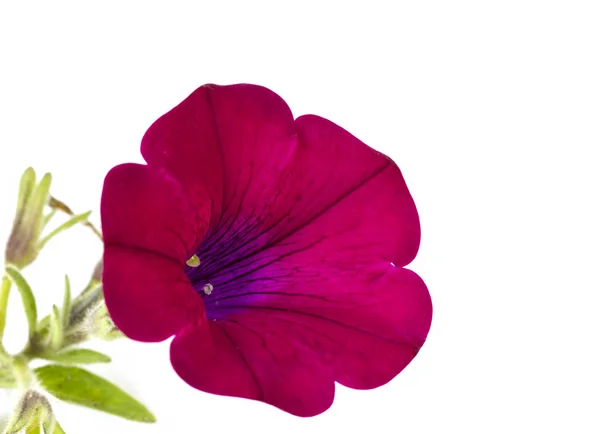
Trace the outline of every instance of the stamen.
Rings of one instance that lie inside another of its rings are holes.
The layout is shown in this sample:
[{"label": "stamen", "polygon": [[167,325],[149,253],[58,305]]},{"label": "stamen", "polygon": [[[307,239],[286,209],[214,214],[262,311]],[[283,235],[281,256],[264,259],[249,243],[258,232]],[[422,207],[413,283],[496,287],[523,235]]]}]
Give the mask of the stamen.
[{"label": "stamen", "polygon": [[203,290],[206,295],[210,295],[212,292],[214,288],[210,283],[208,283],[204,285]]},{"label": "stamen", "polygon": [[191,267],[195,267],[194,268],[199,266],[201,262],[199,258],[195,253],[191,258],[186,261],[186,264]]}]

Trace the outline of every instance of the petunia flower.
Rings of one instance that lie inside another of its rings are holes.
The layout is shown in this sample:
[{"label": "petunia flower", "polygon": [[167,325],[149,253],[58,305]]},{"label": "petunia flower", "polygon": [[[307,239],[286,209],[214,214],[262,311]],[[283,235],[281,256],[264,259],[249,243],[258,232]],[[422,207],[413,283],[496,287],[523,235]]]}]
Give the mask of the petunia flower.
[{"label": "petunia flower", "polygon": [[433,312],[426,284],[413,272],[404,268],[416,255],[421,238],[416,207],[396,163],[328,120],[310,114],[295,119],[285,101],[268,89],[252,85],[204,85],[153,124],[142,139],[141,151],[147,165],[125,164],[113,168],[105,179],[101,210],[105,244],[103,282],[106,305],[117,327],[127,336],[138,341],[155,342],[174,336],[169,353],[174,370],[190,385],[205,392],[263,401],[298,416],[312,416],[324,412],[333,403],[335,382],[354,389],[371,389],[389,382],[416,356],[428,333]]}]

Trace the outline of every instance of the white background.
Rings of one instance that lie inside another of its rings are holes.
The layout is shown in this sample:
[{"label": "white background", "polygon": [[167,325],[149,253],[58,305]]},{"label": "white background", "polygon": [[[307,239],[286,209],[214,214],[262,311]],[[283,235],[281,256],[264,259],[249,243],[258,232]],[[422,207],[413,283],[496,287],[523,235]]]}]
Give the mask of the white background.
[{"label": "white background", "polygon": [[[5,240],[11,223],[19,174],[28,166],[55,174],[52,193],[80,212],[93,209],[96,224],[103,176],[114,164],[139,160],[139,142],[148,125],[202,84],[247,82],[265,85],[283,96],[295,114],[314,113],[330,119],[396,160],[403,171],[422,217],[423,238],[419,256],[410,266],[428,283],[435,307],[430,337],[415,361],[390,384],[367,393],[338,387],[334,406],[322,416],[301,420],[260,403],[209,395],[189,388],[169,369],[168,342],[152,345],[124,341],[95,347],[110,352],[114,364],[93,368],[141,399],[156,413],[159,423],[145,426],[67,404],[54,404],[66,433],[359,433],[600,433],[600,276],[599,148],[600,142],[600,4],[596,1],[449,1],[327,2],[297,1],[259,2],[196,1],[193,6],[170,1],[33,2],[1,1],[0,10],[0,239]],[[84,286],[102,247],[83,227],[51,243],[27,274],[37,293],[42,314],[61,299],[63,273],[69,273],[76,287]],[[26,330],[16,295],[9,318],[9,348],[18,351]],[[0,393],[0,412],[6,412],[9,400]]]}]

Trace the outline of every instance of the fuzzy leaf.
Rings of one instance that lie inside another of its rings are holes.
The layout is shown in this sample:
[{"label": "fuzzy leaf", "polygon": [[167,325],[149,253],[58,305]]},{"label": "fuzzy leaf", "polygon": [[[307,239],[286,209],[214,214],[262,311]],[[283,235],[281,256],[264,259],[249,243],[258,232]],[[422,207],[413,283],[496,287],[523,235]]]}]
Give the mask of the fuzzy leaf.
[{"label": "fuzzy leaf", "polygon": [[56,397],[66,402],[72,403],[102,411],[131,420],[142,422],[155,422],[155,418],[148,409],[134,398],[110,382],[88,371],[77,367],[56,365],[48,365],[36,369],[35,373],[43,388]]},{"label": "fuzzy leaf", "polygon": [[60,314],[58,307],[54,304],[51,316],[51,346],[55,349],[59,349],[63,343],[64,335],[64,329]]},{"label": "fuzzy leaf", "polygon": [[51,361],[67,364],[82,364],[105,363],[111,362],[111,358],[105,354],[89,349],[79,348],[65,351],[54,354],[45,354],[40,357],[42,358]]},{"label": "fuzzy leaf", "polygon": [[43,424],[44,428],[44,434],[65,434],[64,430],[62,428],[58,422],[53,416],[51,419],[48,419],[44,420]]},{"label": "fuzzy leaf", "polygon": [[40,424],[36,422],[36,423],[27,429],[26,434],[41,434],[40,425]]},{"label": "fuzzy leaf", "polygon": [[91,213],[89,210],[88,212],[74,216],[69,220],[58,227],[45,237],[39,242],[39,250],[49,241],[57,235],[66,230],[74,226],[79,223],[86,221]]},{"label": "fuzzy leaf", "polygon": [[19,191],[17,206],[17,213],[21,213],[28,201],[35,187],[36,177],[35,172],[33,168],[29,167],[23,174],[20,180]]}]

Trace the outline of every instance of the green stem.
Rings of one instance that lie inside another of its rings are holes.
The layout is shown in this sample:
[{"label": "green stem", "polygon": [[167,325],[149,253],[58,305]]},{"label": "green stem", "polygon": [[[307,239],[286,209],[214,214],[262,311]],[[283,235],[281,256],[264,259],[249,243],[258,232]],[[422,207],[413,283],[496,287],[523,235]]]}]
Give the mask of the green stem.
[{"label": "green stem", "polygon": [[28,365],[29,360],[24,357],[20,356],[14,358],[12,368],[14,376],[20,388],[24,389],[28,389],[31,385],[33,381],[34,377],[32,372]]},{"label": "green stem", "polygon": [[6,324],[6,320],[7,310],[11,285],[11,281],[7,275],[5,274],[2,278],[0,286],[0,359],[5,359],[8,355],[6,352],[2,343],[5,328]]}]

